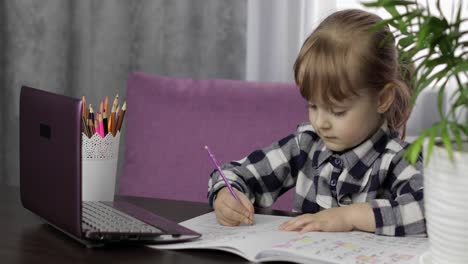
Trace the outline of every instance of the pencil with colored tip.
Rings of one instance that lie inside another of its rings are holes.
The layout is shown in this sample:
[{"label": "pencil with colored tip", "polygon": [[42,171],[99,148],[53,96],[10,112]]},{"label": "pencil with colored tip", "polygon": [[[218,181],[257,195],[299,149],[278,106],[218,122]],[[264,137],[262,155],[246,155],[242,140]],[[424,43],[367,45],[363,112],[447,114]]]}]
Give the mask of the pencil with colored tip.
[{"label": "pencil with colored tip", "polygon": [[109,100],[107,95],[105,98],[104,105],[104,109],[106,113],[109,113]]},{"label": "pencil with colored tip", "polygon": [[103,123],[102,114],[100,113],[98,113],[98,117],[99,129],[99,135],[103,138],[105,137],[104,132],[104,127]]},{"label": "pencil with colored tip", "polygon": [[120,106],[121,105],[118,105],[116,110],[115,113],[115,123],[114,121],[112,125],[112,129],[114,132],[114,137],[117,134],[118,130],[117,131],[117,127],[119,115],[120,111],[121,113]]},{"label": "pencil with colored tip", "polygon": [[113,107],[114,105],[117,109],[117,106],[119,102],[119,97],[118,92],[115,97],[113,103]]},{"label": "pencil with colored tip", "polygon": [[114,131],[117,132],[117,125],[119,114],[121,110],[120,109],[120,105],[118,105],[116,111],[115,110],[116,114],[115,120],[116,122],[114,124]]},{"label": "pencil with colored tip", "polygon": [[87,105],[85,96],[82,96],[82,116],[85,120],[87,117],[87,109],[86,107]]},{"label": "pencil with colored tip", "polygon": [[225,183],[225,184],[229,191],[232,195],[238,202],[242,204],[239,198],[236,194],[231,185],[222,171],[222,170],[219,165],[214,156],[211,152],[209,148],[205,144],[205,149],[206,149],[210,157],[210,158],[221,176],[221,177]]},{"label": "pencil with colored tip", "polygon": [[96,134],[100,135],[99,128],[99,124],[97,116],[97,115],[96,113],[94,121],[95,133]]},{"label": "pencil with colored tip", "polygon": [[116,113],[115,105],[113,105],[112,108],[109,120],[109,131],[114,137],[116,133],[115,132],[113,128],[117,127],[115,126],[116,120],[115,121]]},{"label": "pencil with colored tip", "polygon": [[102,112],[103,128],[104,136],[106,136],[107,135],[109,131],[108,130],[108,120],[106,111],[104,110],[103,114]]},{"label": "pencil with colored tip", "polygon": [[109,118],[108,126],[108,130],[114,137],[115,135],[115,131],[114,133],[113,127],[115,127],[115,121],[116,123],[115,114],[118,103],[118,99],[119,97],[117,93],[115,98],[113,102],[112,107]]},{"label": "pencil with colored tip", "polygon": [[88,138],[90,137],[90,133],[88,129],[88,124],[87,126],[86,121],[83,117],[81,118],[82,124],[82,133],[84,133]]},{"label": "pencil with colored tip", "polygon": [[98,120],[99,112],[96,112],[95,115],[94,123],[95,129],[95,134],[101,135],[100,134],[100,129]]},{"label": "pencil with colored tip", "polygon": [[117,131],[121,131],[122,123],[125,115],[126,109],[126,101],[124,101],[121,111],[119,112],[117,124]]},{"label": "pencil with colored tip", "polygon": [[94,111],[91,104],[89,106],[90,111],[88,117],[88,126],[90,133],[90,137],[92,137],[93,136],[95,132],[94,121]]},{"label": "pencil with colored tip", "polygon": [[100,107],[99,112],[102,114],[104,111],[104,105],[103,100],[100,100]]},{"label": "pencil with colored tip", "polygon": [[86,136],[90,137],[90,133],[88,129],[87,123],[86,106],[86,100],[84,95],[82,98],[82,117],[81,115],[82,123],[82,131]]}]

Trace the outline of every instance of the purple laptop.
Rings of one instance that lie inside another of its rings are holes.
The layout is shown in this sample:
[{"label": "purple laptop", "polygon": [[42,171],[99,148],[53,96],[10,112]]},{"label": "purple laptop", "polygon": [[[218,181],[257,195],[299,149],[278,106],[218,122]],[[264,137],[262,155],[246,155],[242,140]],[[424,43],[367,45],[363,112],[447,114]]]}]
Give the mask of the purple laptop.
[{"label": "purple laptop", "polygon": [[81,193],[81,113],[82,105],[80,100],[24,86],[21,90],[20,101],[20,186],[21,200],[24,207],[41,217],[48,223],[88,246],[100,246],[108,242],[133,241],[148,243],[163,243],[185,241],[197,238],[201,235],[178,224],[129,203],[117,201],[113,202],[82,202]]}]

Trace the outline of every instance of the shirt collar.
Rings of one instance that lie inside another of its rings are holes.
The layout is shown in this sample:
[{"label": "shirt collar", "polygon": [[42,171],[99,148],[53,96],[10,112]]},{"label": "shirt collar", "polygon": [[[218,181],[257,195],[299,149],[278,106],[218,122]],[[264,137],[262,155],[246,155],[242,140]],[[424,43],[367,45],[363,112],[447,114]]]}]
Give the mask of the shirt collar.
[{"label": "shirt collar", "polygon": [[320,153],[318,157],[317,164],[319,166],[326,161],[333,155],[338,156],[342,159],[344,167],[348,170],[349,174],[353,176],[353,178],[358,179],[362,178],[366,171],[371,167],[373,163],[384,151],[389,140],[398,136],[398,132],[389,129],[386,121],[385,120],[381,127],[370,137],[357,146],[342,153],[336,153],[328,149],[321,139],[319,146]]}]

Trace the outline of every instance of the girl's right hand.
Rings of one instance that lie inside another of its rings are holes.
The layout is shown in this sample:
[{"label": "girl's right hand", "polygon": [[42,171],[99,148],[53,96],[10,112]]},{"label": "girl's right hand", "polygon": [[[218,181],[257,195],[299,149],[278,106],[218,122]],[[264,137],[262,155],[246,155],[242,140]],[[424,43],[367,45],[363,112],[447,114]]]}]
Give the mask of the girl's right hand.
[{"label": "girl's right hand", "polygon": [[230,226],[237,226],[241,224],[253,224],[254,218],[254,208],[252,204],[248,198],[241,192],[234,188],[232,189],[235,191],[241,202],[240,204],[229,191],[228,187],[223,187],[218,193],[216,198],[214,202],[214,211],[216,215],[218,221],[221,225]]}]

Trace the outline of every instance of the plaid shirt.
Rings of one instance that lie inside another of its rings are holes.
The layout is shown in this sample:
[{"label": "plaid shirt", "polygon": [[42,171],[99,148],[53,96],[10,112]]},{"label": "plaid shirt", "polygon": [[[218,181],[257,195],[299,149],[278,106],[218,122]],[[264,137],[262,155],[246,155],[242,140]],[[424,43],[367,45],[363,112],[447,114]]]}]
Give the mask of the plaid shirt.
[{"label": "plaid shirt", "polygon": [[[376,226],[376,234],[400,236],[426,233],[423,199],[422,155],[414,166],[403,159],[404,150],[410,145],[398,138],[398,133],[389,129],[385,122],[375,134],[359,145],[343,153],[336,153],[328,149],[309,123],[305,123],[298,126],[297,132],[286,137],[263,149],[255,151],[243,159],[223,165],[222,169],[232,186],[245,193],[257,207],[270,207],[279,196],[295,186],[294,207],[293,211],[303,213],[315,213],[323,209],[347,205],[360,202],[368,202],[373,210]],[[209,181],[208,196],[211,207],[217,192],[225,185],[217,171],[213,171]]]}]

